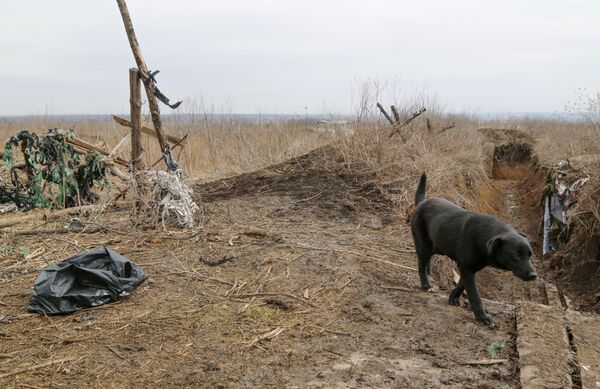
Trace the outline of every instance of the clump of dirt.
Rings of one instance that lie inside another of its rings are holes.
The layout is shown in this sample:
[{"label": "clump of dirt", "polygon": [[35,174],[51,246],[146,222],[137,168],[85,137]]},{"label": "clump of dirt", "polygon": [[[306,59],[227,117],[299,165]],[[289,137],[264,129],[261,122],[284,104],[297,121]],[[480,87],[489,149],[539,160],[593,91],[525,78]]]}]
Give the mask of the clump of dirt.
[{"label": "clump of dirt", "polygon": [[266,196],[289,196],[292,208],[302,212],[310,211],[314,215],[329,218],[351,218],[363,212],[375,213],[381,215],[384,221],[394,219],[396,204],[377,183],[376,176],[368,169],[362,169],[358,166],[348,167],[342,155],[332,147],[325,146],[304,155],[259,171],[244,174],[223,180],[218,183],[199,184],[194,189],[205,201],[222,200],[260,194]]}]

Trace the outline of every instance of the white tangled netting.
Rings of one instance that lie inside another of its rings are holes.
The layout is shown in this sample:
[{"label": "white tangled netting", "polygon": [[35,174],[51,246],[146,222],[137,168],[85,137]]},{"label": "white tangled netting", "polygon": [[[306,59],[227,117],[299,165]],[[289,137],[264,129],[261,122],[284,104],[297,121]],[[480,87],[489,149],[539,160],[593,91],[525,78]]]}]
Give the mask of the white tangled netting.
[{"label": "white tangled netting", "polygon": [[[201,225],[202,210],[193,199],[193,191],[188,185],[184,183],[179,172],[170,173],[163,171],[144,171],[138,173],[133,186],[136,188],[139,196],[133,196],[139,199],[142,199],[142,203],[135,207],[138,221],[155,222],[161,222],[164,229],[175,219],[180,227],[192,229],[198,229]],[[140,179],[143,177],[143,185]]]}]

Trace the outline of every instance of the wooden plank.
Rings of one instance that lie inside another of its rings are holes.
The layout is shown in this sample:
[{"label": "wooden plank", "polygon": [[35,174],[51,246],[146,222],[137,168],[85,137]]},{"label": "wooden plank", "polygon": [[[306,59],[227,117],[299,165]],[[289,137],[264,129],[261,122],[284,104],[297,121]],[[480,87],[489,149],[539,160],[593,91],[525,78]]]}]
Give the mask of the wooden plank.
[{"label": "wooden plank", "polygon": [[570,353],[569,343],[566,328],[566,322],[562,308],[549,306],[523,301],[518,304],[517,311],[517,350],[519,354],[521,388],[525,389],[534,388],[568,388],[572,386],[569,363]]},{"label": "wooden plank", "polygon": [[575,312],[569,312],[568,319],[573,337],[573,343],[575,347],[577,356],[577,362],[580,370],[581,380],[581,386],[583,389],[600,388],[600,316]]},{"label": "wooden plank", "polygon": [[[130,128],[132,127],[132,123],[128,120],[124,118],[120,117],[116,115],[112,115],[113,119],[122,126]],[[174,145],[182,143],[182,139],[171,135],[165,134],[166,138],[168,142]],[[151,128],[145,126],[141,126],[141,132],[145,134],[150,136],[157,137],[156,132]]]},{"label": "wooden plank", "polygon": [[[66,142],[84,151],[89,152],[96,152],[107,157],[111,154],[105,150],[91,144],[78,138],[75,138]],[[128,167],[129,163],[121,158],[117,156],[113,161],[123,166]]]},{"label": "wooden plank", "polygon": [[[107,157],[111,154],[110,153],[102,149],[82,140],[78,138],[75,138],[71,140],[67,140],[68,143],[81,149],[90,152],[96,152]],[[125,167],[129,167],[129,163],[121,158],[116,156],[113,161]]]}]

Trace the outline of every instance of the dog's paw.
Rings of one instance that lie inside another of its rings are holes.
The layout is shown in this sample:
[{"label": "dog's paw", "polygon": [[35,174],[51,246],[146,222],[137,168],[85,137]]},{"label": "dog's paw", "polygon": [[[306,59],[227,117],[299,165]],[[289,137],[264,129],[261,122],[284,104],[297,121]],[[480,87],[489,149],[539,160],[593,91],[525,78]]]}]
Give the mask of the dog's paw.
[{"label": "dog's paw", "polygon": [[448,304],[451,305],[455,306],[460,307],[461,303],[460,301],[460,297],[456,297],[450,296],[448,299]]},{"label": "dog's paw", "polygon": [[486,326],[490,326],[492,325],[492,321],[487,315],[483,315],[485,316],[476,317],[476,320],[480,323]]},{"label": "dog's paw", "polygon": [[423,285],[422,284],[421,289],[426,292],[431,293],[433,292],[433,288],[429,285]]}]

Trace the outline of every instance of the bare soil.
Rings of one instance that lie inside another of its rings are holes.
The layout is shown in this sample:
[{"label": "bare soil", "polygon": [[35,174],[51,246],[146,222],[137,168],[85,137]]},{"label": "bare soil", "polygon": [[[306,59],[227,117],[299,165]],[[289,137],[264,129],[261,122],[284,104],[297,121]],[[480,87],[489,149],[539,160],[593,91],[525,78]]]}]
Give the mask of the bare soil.
[{"label": "bare soil", "polygon": [[[392,387],[507,388],[520,387],[520,364],[517,346],[516,304],[523,300],[546,304],[545,291],[537,284],[526,285],[509,274],[486,269],[478,277],[479,288],[495,325],[487,328],[476,323],[469,309],[445,304],[452,282],[452,265],[445,257],[434,260],[434,294],[420,291],[410,231],[401,209],[374,184],[376,178],[348,167],[334,149],[324,147],[302,157],[260,171],[195,187],[208,215],[202,234],[190,235],[132,229],[125,211],[107,213],[97,222],[111,229],[101,233],[25,236],[8,233],[0,234],[0,248],[5,250],[0,260],[0,387],[290,387]],[[128,300],[71,315],[48,317],[24,312],[38,270],[70,255],[104,243],[139,264],[151,276]],[[501,195],[488,195],[488,199],[506,199],[504,204],[491,201],[500,216],[526,230],[534,225],[519,210],[526,195],[514,180],[485,184]],[[236,258],[218,266],[208,266],[202,259],[216,259],[228,254]],[[487,348],[494,342],[505,344],[492,364]],[[44,248],[44,255],[24,261],[22,250],[33,251]]]}]

